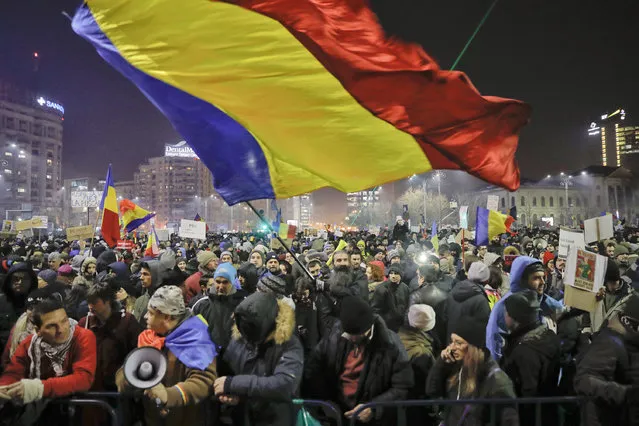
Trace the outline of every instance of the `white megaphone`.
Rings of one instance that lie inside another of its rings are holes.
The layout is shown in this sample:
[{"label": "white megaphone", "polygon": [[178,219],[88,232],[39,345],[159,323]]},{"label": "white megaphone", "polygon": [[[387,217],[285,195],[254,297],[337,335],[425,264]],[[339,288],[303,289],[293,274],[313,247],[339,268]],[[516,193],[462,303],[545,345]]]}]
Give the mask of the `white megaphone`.
[{"label": "white megaphone", "polygon": [[167,370],[167,358],[161,351],[153,347],[142,347],[136,349],[129,353],[124,362],[123,368],[125,378],[130,385],[138,389],[149,389],[155,386],[161,382],[165,375]]}]

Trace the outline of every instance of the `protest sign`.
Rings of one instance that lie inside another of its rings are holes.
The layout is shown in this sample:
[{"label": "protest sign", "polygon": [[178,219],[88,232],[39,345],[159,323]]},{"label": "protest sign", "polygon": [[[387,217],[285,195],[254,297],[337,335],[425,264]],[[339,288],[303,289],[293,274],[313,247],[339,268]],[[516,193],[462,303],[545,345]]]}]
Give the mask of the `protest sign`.
[{"label": "protest sign", "polygon": [[14,225],[14,221],[10,220],[4,220],[2,224],[2,231],[5,232],[11,232],[13,229]]},{"label": "protest sign", "polygon": [[582,249],[574,247],[570,247],[565,272],[564,283],[580,289],[592,292],[597,293],[604,283],[606,269],[608,258],[594,253],[588,252]]},{"label": "protest sign", "polygon": [[499,207],[499,196],[495,195],[488,195],[487,204],[487,209],[489,210],[498,211]]},{"label": "protest sign", "polygon": [[135,245],[132,241],[128,240],[117,240],[117,243],[116,248],[120,250],[133,250],[135,246]]},{"label": "protest sign", "polygon": [[461,206],[460,209],[459,213],[460,217],[460,228],[464,229],[468,229],[468,206]]},{"label": "protest sign", "polygon": [[182,219],[180,224],[179,233],[180,238],[188,238],[199,239],[203,240],[206,239],[206,223],[202,221],[196,221],[192,220]]},{"label": "protest sign", "polygon": [[568,255],[568,247],[573,246],[583,249],[585,248],[584,235],[580,232],[568,231],[560,228],[559,239],[559,243],[558,256],[563,259],[566,259]]},{"label": "protest sign", "polygon": [[613,217],[609,213],[608,215],[590,219],[584,221],[584,226],[585,242],[590,243],[611,238],[614,236],[613,223]]},{"label": "protest sign", "polygon": [[18,231],[23,231],[29,229],[35,228],[39,228],[42,224],[42,221],[40,217],[35,217],[29,220],[19,221],[15,223],[15,229]]},{"label": "protest sign", "polygon": [[37,219],[39,219],[41,223],[40,224],[39,226],[34,226],[34,228],[43,229],[47,229],[48,227],[48,216],[32,216],[32,220]]},{"label": "protest sign", "polygon": [[580,309],[587,312],[591,312],[595,311],[597,302],[595,293],[577,288],[570,285],[565,285],[564,301],[564,305]]},{"label": "protest sign", "polygon": [[167,229],[157,229],[155,231],[159,242],[160,241],[169,241],[170,235],[171,230]]},{"label": "protest sign", "polygon": [[90,225],[85,225],[87,226],[71,227],[66,229],[67,240],[72,241],[79,240],[83,240],[92,238],[94,234],[94,228]]}]

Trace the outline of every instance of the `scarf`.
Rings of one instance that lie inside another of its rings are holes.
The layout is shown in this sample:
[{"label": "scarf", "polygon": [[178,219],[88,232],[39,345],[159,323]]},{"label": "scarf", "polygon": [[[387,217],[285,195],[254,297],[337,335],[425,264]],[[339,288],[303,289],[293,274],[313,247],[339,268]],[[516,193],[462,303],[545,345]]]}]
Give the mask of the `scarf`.
[{"label": "scarf", "polygon": [[41,379],[41,361],[43,355],[48,358],[52,365],[56,377],[60,377],[65,375],[65,373],[63,365],[71,345],[77,321],[69,317],[70,328],[68,340],[60,344],[50,344],[44,341],[40,336],[36,335],[32,340],[28,351],[28,355],[31,361],[29,378],[34,379],[34,378]]},{"label": "scarf", "polygon": [[147,329],[138,335],[138,348],[142,347],[146,347],[148,346],[153,347],[159,350],[163,349],[165,342],[165,337],[160,336],[150,329]]}]

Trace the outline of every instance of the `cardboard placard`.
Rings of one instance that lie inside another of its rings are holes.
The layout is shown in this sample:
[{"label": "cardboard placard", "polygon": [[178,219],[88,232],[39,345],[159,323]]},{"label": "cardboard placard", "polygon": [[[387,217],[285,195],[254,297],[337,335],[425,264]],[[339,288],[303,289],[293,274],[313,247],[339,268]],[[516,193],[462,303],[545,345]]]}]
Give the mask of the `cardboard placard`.
[{"label": "cardboard placard", "polygon": [[155,231],[159,242],[160,241],[169,241],[170,235],[171,230],[167,229],[157,229]]},{"label": "cardboard placard", "polygon": [[580,232],[568,231],[560,228],[559,239],[558,257],[564,259],[568,258],[568,247],[574,246],[581,249],[585,248],[584,234]]},{"label": "cardboard placard", "polygon": [[460,228],[463,229],[468,229],[468,206],[461,206],[459,211],[460,219]]},{"label": "cardboard placard", "polygon": [[49,228],[48,227],[48,216],[32,216],[32,220],[37,219],[39,219],[41,222],[39,226],[34,226],[34,228],[45,229]]},{"label": "cardboard placard", "polygon": [[564,305],[569,306],[589,312],[593,312],[596,308],[597,301],[595,293],[589,291],[576,288],[570,285],[565,285],[564,290],[565,290],[564,297]]},{"label": "cardboard placard", "polygon": [[198,239],[202,240],[206,239],[206,223],[202,221],[196,221],[192,220],[182,219],[180,224],[179,233],[180,238],[187,238]]},{"label": "cardboard placard", "polygon": [[586,291],[597,293],[604,283],[608,259],[607,257],[595,254],[576,247],[570,247],[564,277],[564,283]]},{"label": "cardboard placard", "polygon": [[29,220],[19,221],[15,223],[15,228],[17,231],[21,231],[34,228],[40,228],[42,224],[42,221],[40,217],[35,217]]},{"label": "cardboard placard", "polygon": [[14,221],[10,220],[4,220],[2,224],[2,232],[10,232],[13,230],[14,226]]},{"label": "cardboard placard", "polygon": [[117,242],[116,249],[123,250],[133,250],[135,246],[135,245],[132,241],[128,240],[118,240]]},{"label": "cardboard placard", "polygon": [[489,210],[498,211],[499,207],[499,196],[495,195],[488,195],[487,204],[487,209]]},{"label": "cardboard placard", "polygon": [[67,240],[72,241],[79,240],[83,240],[92,238],[94,234],[94,228],[90,225],[85,225],[87,226],[71,227],[66,229]]},{"label": "cardboard placard", "polygon": [[609,215],[589,219],[584,221],[584,236],[585,242],[589,244],[597,241],[609,239],[614,236],[613,221],[612,215],[608,214]]}]

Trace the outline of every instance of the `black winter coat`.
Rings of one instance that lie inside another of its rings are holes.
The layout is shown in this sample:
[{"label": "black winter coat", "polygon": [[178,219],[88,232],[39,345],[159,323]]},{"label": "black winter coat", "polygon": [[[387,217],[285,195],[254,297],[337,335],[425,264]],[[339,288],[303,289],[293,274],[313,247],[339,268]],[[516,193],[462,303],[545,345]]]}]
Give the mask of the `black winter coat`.
[{"label": "black winter coat", "polygon": [[[4,349],[7,343],[12,328],[19,317],[25,310],[25,306],[28,294],[37,289],[37,277],[29,264],[20,262],[12,265],[4,279],[0,293],[0,348]],[[25,272],[28,276],[28,280],[24,280],[22,284],[25,288],[21,294],[14,294],[11,283],[13,274],[17,272]]]},{"label": "black winter coat", "polygon": [[[347,354],[351,351],[353,343],[341,335],[344,333],[338,321],[330,334],[322,339],[309,358],[306,363],[303,385],[303,397],[308,398],[329,400],[338,404],[343,412],[350,410],[359,403],[392,401],[405,399],[413,385],[413,372],[406,352],[397,334],[388,329],[380,317],[376,316],[374,323],[372,339],[367,345],[364,368],[359,379],[358,388],[353,406],[346,406],[340,386],[340,376],[343,372]],[[378,422],[383,420],[377,417]],[[379,424],[392,424],[387,422]],[[391,410],[382,410],[387,412]]]},{"label": "black winter coat", "polygon": [[[559,337],[545,325],[535,323],[529,326],[523,326],[506,337],[506,343],[500,363],[503,370],[511,378],[517,397],[548,397],[557,395],[557,385],[559,377],[561,353],[561,343]],[[559,415],[556,406],[547,404],[542,407],[542,424],[551,426],[556,421]],[[521,425],[535,425],[535,405],[520,406]]]},{"label": "black winter coat", "polygon": [[[471,399],[491,399],[516,398],[515,393],[510,379],[497,365],[488,352],[486,352],[484,363],[479,368],[478,373],[477,388]],[[431,369],[427,380],[426,393],[429,398],[442,398],[448,400],[462,399],[464,397],[456,395],[458,391],[457,386],[450,388],[447,380],[453,375],[458,375],[461,363],[447,364],[439,357]],[[475,405],[447,405],[444,424],[448,425],[469,426],[482,426],[489,423],[490,411],[489,406]],[[504,426],[518,426],[520,421],[515,405],[500,404],[496,406],[497,425]]]},{"label": "black winter coat", "polygon": [[434,331],[440,343],[448,340],[446,335],[447,331],[447,319],[446,304],[448,295],[434,284],[426,284],[412,292],[409,297],[409,307],[415,304],[426,304],[434,309],[436,316],[436,321]]},{"label": "black winter coat", "polygon": [[639,425],[639,416],[631,411],[636,409],[639,402],[639,398],[628,395],[630,387],[639,387],[639,343],[634,339],[630,338],[618,320],[614,318],[611,324],[603,328],[595,336],[590,346],[577,359],[577,369],[574,384],[576,393],[593,399],[582,405],[582,425],[591,426],[613,425],[618,426]]},{"label": "black winter coat", "polygon": [[233,317],[233,313],[238,304],[245,298],[240,294],[236,293],[226,296],[217,295],[209,292],[208,296],[201,299],[193,306],[192,311],[194,315],[202,315],[208,324],[208,328],[211,339],[215,344],[219,353],[223,355],[224,351],[228,346],[231,340],[232,330],[234,324]]},{"label": "black winter coat", "polygon": [[376,288],[373,297],[371,305],[373,312],[381,316],[390,330],[397,332],[404,322],[405,317],[409,304],[409,290],[407,285],[403,283],[393,284],[389,281],[385,281]]},{"label": "black winter coat", "polygon": [[453,329],[458,321],[462,320],[467,320],[471,317],[487,325],[491,311],[489,304],[488,298],[482,286],[476,283],[467,280],[458,283],[453,289],[450,294],[447,301],[447,332],[446,339],[442,342],[447,342],[450,338]]}]

